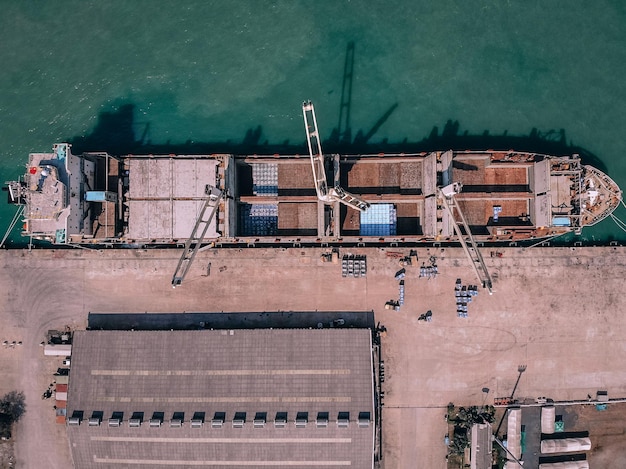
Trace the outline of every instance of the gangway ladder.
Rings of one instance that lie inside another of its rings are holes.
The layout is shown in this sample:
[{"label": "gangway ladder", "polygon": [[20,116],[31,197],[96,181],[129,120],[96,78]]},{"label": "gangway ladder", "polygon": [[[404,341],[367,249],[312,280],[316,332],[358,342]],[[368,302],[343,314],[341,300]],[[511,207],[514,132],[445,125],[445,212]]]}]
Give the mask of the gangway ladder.
[{"label": "gangway ladder", "polygon": [[326,172],[324,166],[324,156],[321,145],[314,107],[311,101],[307,101],[303,103],[303,115],[307,138],[308,147],[311,161],[317,196],[319,200],[329,204],[337,201],[361,211],[365,211],[369,208],[370,204],[359,197],[350,193],[338,185],[332,188],[328,188]]},{"label": "gangway ladder", "polygon": [[12,231],[19,221],[25,210],[26,204],[25,200],[26,200],[25,190],[21,182],[22,181],[12,181],[6,183],[9,194],[9,203],[18,205],[18,208],[11,221],[4,236],[0,242],[0,248],[3,247],[5,242],[10,235]]},{"label": "gangway ladder", "polygon": [[5,234],[0,242],[0,248],[2,248],[5,242],[18,222],[25,209],[25,205],[20,205],[17,210],[12,219],[5,233]]},{"label": "gangway ladder", "polygon": [[[493,293],[492,286],[492,280],[483,258],[477,246],[468,224],[455,196],[461,191],[462,183],[453,183],[440,189],[441,201],[448,212],[462,247],[483,287],[488,289],[490,295]],[[464,235],[457,221],[456,213],[465,231]]]},{"label": "gangway ladder", "polygon": [[[198,217],[192,232],[186,243],[182,254],[172,279],[172,288],[181,285],[191,266],[198,251],[201,246],[210,225],[214,217],[220,202],[223,196],[223,192],[219,189],[207,184],[205,191],[207,197]],[[204,217],[208,214],[208,218]]]}]

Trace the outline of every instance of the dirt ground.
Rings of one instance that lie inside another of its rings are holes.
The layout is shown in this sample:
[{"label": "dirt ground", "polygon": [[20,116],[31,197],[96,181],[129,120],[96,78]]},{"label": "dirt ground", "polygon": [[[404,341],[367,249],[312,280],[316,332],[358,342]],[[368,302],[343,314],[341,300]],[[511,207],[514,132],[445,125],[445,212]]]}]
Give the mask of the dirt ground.
[{"label": "dirt ground", "polygon": [[587,458],[591,468],[620,469],[626,467],[626,403],[609,404],[605,411],[599,411],[592,405],[577,406],[571,410],[576,413],[577,419],[574,431],[589,431],[592,447]]},{"label": "dirt ground", "polygon": [[[342,278],[340,266],[320,261],[321,249],[257,249],[206,251],[199,254],[184,284],[173,290],[170,284],[180,250],[24,251],[0,251],[0,340],[23,341],[22,348],[0,348],[0,395],[14,389],[25,391],[27,410],[17,429],[16,449],[17,467],[63,469],[72,466],[64,426],[54,424],[53,401],[40,399],[58,365],[56,359],[44,358],[40,344],[48,329],[85,329],[88,312],[275,311],[375,311],[376,319],[388,328],[381,344],[386,373],[383,419],[383,467],[445,469],[445,408],[449,402],[465,406],[492,403],[495,397],[509,395],[516,381],[518,365],[528,365],[518,385],[516,397],[548,396],[556,400],[582,399],[600,389],[607,389],[611,397],[626,397],[626,370],[623,357],[626,350],[626,326],[620,313],[626,310],[626,295],[622,294],[626,265],[626,248],[507,248],[501,258],[485,256],[494,280],[495,293],[491,296],[483,289],[468,306],[468,318],[457,318],[454,290],[455,280],[460,277],[465,285],[478,283],[461,249],[418,249],[419,263],[435,254],[440,275],[433,279],[419,278],[419,268],[407,268],[405,282],[405,304],[400,311],[385,310],[385,302],[398,296],[398,261],[381,248],[341,250],[341,254],[367,254],[368,270],[366,278]],[[626,446],[616,427],[589,456],[600,458],[597,467],[625,467]],[[433,310],[433,322],[423,323],[416,319],[427,310]],[[590,438],[599,429],[590,423]],[[209,261],[212,265],[210,276],[206,275]]]}]

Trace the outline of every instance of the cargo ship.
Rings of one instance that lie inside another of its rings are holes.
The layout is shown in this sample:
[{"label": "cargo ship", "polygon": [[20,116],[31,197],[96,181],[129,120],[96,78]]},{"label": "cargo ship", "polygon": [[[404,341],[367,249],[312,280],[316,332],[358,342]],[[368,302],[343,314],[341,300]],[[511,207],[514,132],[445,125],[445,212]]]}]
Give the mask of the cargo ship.
[{"label": "cargo ship", "polygon": [[325,161],[334,168],[332,178],[368,204],[366,210],[360,210],[338,201],[326,202],[317,197],[309,155],[128,155],[119,157],[101,153],[72,154],[70,144],[55,144],[52,153],[31,153],[25,175],[19,180],[8,183],[10,201],[21,206],[22,235],[54,244],[149,245],[184,244],[191,234],[207,197],[207,186],[218,188],[223,193],[205,236],[206,242],[224,246],[233,245],[303,244],[310,245],[348,244],[358,245],[373,244],[453,242],[456,234],[451,214],[446,210],[441,189],[456,182],[463,186],[454,198],[476,240],[486,242],[535,240],[581,230],[606,218],[621,202],[621,190],[607,175],[590,166],[583,165],[577,155],[559,157],[510,151],[447,151],[416,154],[331,155]]},{"label": "cargo ship", "polygon": [[313,106],[304,102],[303,109],[309,154],[244,155],[228,154],[183,155],[115,155],[87,152],[75,156],[69,143],[54,144],[52,152],[30,154],[24,177],[7,183],[10,203],[18,204],[23,236],[59,245],[158,246],[184,246],[191,237],[199,243],[217,246],[254,246],[413,245],[457,242],[460,237],[471,236],[481,244],[534,241],[580,231],[608,217],[622,201],[622,191],[608,175],[583,163],[578,155],[556,156],[518,151],[439,151],[412,153],[342,155],[322,153]]}]

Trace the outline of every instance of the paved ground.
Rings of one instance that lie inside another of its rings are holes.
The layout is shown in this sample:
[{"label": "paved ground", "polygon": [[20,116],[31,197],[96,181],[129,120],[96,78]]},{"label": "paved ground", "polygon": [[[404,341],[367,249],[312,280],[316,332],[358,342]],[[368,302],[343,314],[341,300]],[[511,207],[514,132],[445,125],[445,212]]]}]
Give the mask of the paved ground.
[{"label": "paved ground", "polygon": [[[318,249],[223,250],[200,253],[184,285],[172,290],[170,283],[179,251],[0,251],[0,340],[23,340],[23,347],[0,348],[0,394],[16,388],[26,393],[27,411],[16,432],[18,467],[69,468],[69,450],[63,426],[55,425],[51,401],[40,400],[59,361],[43,357],[40,345],[48,329],[85,328],[88,312],[258,311],[320,310],[375,311],[376,319],[389,329],[382,346],[385,362],[384,459],[386,468],[445,468],[445,406],[451,401],[458,405],[477,404],[510,394],[517,377],[517,365],[528,364],[515,395],[546,396],[556,399],[584,398],[598,389],[607,389],[611,397],[626,397],[626,370],[622,357],[626,349],[626,323],[620,315],[626,308],[626,296],[621,292],[626,269],[626,248],[602,248],[507,249],[502,258],[486,258],[495,279],[493,297],[482,291],[469,306],[469,319],[457,318],[453,290],[456,277],[475,284],[469,264],[460,250],[418,250],[420,260],[436,253],[441,274],[432,280],[418,279],[419,269],[407,268],[405,306],[399,313],[383,309],[384,302],[397,296],[397,260],[387,256],[384,250],[349,250],[369,255],[367,278],[342,278],[339,265],[321,262]],[[418,323],[417,316],[430,308],[433,312],[432,323]],[[206,276],[208,262],[212,264],[210,276]],[[486,397],[480,389],[491,389]]]}]

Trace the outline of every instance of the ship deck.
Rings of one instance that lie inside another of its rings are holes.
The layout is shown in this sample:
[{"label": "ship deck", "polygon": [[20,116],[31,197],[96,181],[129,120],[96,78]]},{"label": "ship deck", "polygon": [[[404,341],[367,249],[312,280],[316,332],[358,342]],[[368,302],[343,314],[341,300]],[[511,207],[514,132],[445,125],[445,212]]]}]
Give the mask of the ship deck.
[{"label": "ship deck", "polygon": [[[257,156],[235,157],[236,189],[232,213],[237,213],[237,226],[229,235],[237,237],[256,236],[266,237],[303,236],[354,238],[390,236],[420,238],[442,236],[453,236],[453,228],[442,221],[441,208],[430,199],[438,195],[436,188],[441,182],[441,173],[447,171],[446,179],[463,183],[464,189],[458,196],[458,201],[473,232],[483,236],[499,236],[499,228],[532,228],[531,213],[537,209],[535,202],[536,193],[532,189],[534,162],[527,159],[502,162],[490,153],[447,153],[341,156],[329,157],[327,173],[334,173],[334,180],[328,179],[329,188],[337,182],[342,188],[361,197],[373,206],[369,210],[382,214],[380,219],[372,221],[354,208],[337,204],[329,206],[317,201],[309,157],[269,157]],[[494,207],[498,207],[499,219],[494,222]],[[540,218],[548,220],[550,213],[543,213]],[[546,205],[542,210],[549,211],[550,207]]]},{"label": "ship deck", "polygon": [[76,233],[84,229],[84,202],[80,195],[81,187],[93,187],[95,180],[95,165],[90,161],[75,156],[70,153],[65,144],[55,145],[53,153],[34,153],[29,156],[28,170],[25,177],[25,182],[28,189],[27,196],[28,201],[25,213],[25,230],[32,234],[50,233],[57,242],[64,242],[68,233]]}]

